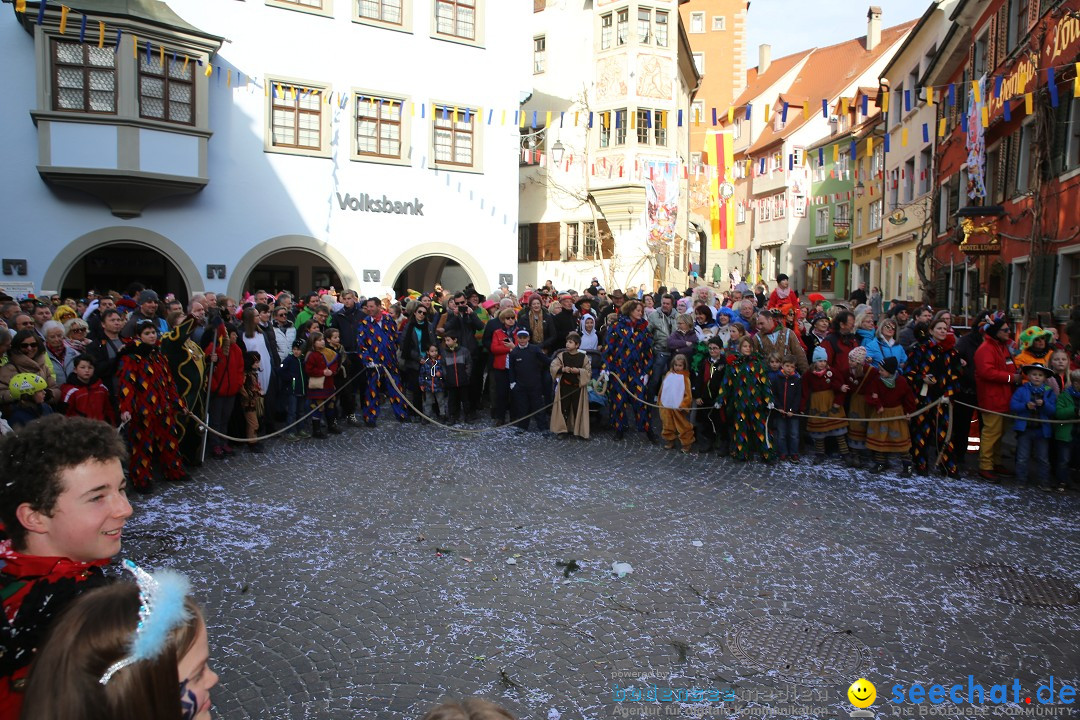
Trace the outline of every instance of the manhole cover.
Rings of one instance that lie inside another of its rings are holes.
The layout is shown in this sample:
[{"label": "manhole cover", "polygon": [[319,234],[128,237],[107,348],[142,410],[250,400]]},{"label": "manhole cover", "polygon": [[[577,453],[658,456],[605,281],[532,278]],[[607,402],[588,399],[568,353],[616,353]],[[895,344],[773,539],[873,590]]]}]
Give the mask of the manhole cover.
[{"label": "manhole cover", "polygon": [[178,532],[153,532],[129,531],[125,529],[123,533],[124,557],[130,558],[139,565],[146,565],[153,569],[163,561],[178,556],[187,543],[186,537]]},{"label": "manhole cover", "polygon": [[1020,568],[1004,564],[990,563],[971,564],[957,568],[957,575],[974,589],[988,596],[1014,604],[1038,607],[1062,607],[1080,604],[1080,589],[1064,579],[1051,575],[1039,574]]},{"label": "manhole cover", "polygon": [[868,654],[866,646],[844,629],[822,623],[807,620],[766,618],[749,622],[732,629],[727,637],[727,645],[732,654],[745,665],[764,672],[774,672],[784,681],[812,685],[831,685],[846,678],[859,677]]}]

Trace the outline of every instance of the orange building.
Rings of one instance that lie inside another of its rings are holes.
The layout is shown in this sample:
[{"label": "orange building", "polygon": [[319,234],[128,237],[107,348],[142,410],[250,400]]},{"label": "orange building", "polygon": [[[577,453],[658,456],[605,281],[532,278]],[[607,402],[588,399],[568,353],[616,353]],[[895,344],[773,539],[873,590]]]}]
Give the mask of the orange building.
[{"label": "orange building", "polygon": [[[699,263],[701,276],[711,281],[713,264],[724,264],[721,251],[709,251],[709,221],[708,183],[703,169],[695,178],[695,168],[699,168],[707,129],[712,127],[711,116],[707,119],[705,113],[714,108],[727,109],[746,82],[745,61],[746,17],[749,4],[746,0],[691,0],[679,8],[690,43],[695,65],[704,78],[693,103],[690,115],[690,138],[689,177],[690,236],[693,243],[696,229],[700,252],[692,254],[693,262]],[[701,123],[695,123],[695,113],[700,113]]]}]

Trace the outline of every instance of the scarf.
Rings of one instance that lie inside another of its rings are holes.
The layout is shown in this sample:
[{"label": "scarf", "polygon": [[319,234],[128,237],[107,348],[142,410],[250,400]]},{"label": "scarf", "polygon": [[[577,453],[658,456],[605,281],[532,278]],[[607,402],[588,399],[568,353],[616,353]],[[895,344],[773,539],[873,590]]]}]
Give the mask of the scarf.
[{"label": "scarf", "polygon": [[530,342],[538,344],[542,344],[544,340],[543,319],[543,311],[538,314],[529,313],[528,319],[531,337]]},{"label": "scarf", "polygon": [[896,382],[896,374],[888,378],[879,375],[879,378],[884,385],[888,388],[891,389],[895,388]]},{"label": "scarf", "polygon": [[791,288],[784,289],[777,286],[774,291],[779,299],[786,299],[791,292]]}]

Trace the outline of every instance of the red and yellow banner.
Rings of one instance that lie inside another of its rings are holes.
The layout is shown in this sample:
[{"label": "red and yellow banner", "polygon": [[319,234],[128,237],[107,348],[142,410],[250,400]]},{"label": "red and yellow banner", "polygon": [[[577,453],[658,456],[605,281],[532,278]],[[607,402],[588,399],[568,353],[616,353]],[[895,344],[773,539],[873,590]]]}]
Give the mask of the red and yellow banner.
[{"label": "red and yellow banner", "polygon": [[704,163],[716,166],[716,172],[710,173],[709,186],[711,233],[711,249],[716,250],[730,250],[734,248],[735,221],[734,181],[733,137],[730,131],[721,131],[709,130],[706,134]]}]

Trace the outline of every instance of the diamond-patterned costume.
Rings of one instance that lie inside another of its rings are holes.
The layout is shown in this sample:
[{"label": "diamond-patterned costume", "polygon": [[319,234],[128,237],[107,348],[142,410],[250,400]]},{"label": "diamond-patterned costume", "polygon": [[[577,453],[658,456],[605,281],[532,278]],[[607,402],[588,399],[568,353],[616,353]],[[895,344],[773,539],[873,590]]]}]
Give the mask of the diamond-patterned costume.
[{"label": "diamond-patterned costume", "polygon": [[774,459],[776,451],[767,444],[767,428],[768,406],[772,399],[771,386],[760,354],[744,355],[739,353],[728,358],[729,363],[725,373],[721,394],[731,426],[731,457],[740,460],[749,460],[755,453],[759,453],[762,459],[768,461]]},{"label": "diamond-patterned costume", "polygon": [[[957,351],[926,338],[917,343],[912,349],[905,371],[906,379],[914,392],[918,407],[922,408],[943,396],[951,397],[959,390],[960,358]],[[943,405],[938,406],[911,419],[911,436],[913,460],[917,471],[926,472],[929,464],[936,460],[937,454],[943,450],[941,465],[949,476],[957,474],[957,463],[953,441],[948,436],[948,408]]]},{"label": "diamond-patterned costume", "polygon": [[[397,352],[400,334],[396,324],[391,316],[383,314],[377,322],[365,314],[358,323],[357,341],[358,351],[362,364],[374,363],[384,366],[399,388],[403,387],[397,365]],[[367,371],[367,386],[362,396],[362,413],[364,422],[372,426],[377,420],[380,393],[387,395],[394,413],[400,419],[408,418],[408,412],[401,395],[393,390],[381,368],[369,369]]]},{"label": "diamond-patterned costume", "polygon": [[[608,331],[604,359],[604,367],[610,375],[619,377],[636,397],[645,397],[646,389],[641,377],[648,375],[652,362],[652,338],[645,320],[634,321],[629,316],[620,314]],[[611,421],[616,432],[625,432],[629,426],[628,413],[634,413],[637,431],[648,431],[650,427],[649,408],[632,397],[617,380],[608,383],[611,402]]]},{"label": "diamond-patterned costume", "polygon": [[179,450],[180,430],[175,416],[186,409],[186,405],[178,393],[167,361],[157,346],[134,340],[129,342],[120,350],[117,377],[117,397],[120,413],[131,413],[131,419],[127,426],[131,449],[129,472],[132,483],[137,488],[150,488],[152,476],[151,463],[157,454],[167,479],[181,479],[186,475]]}]

